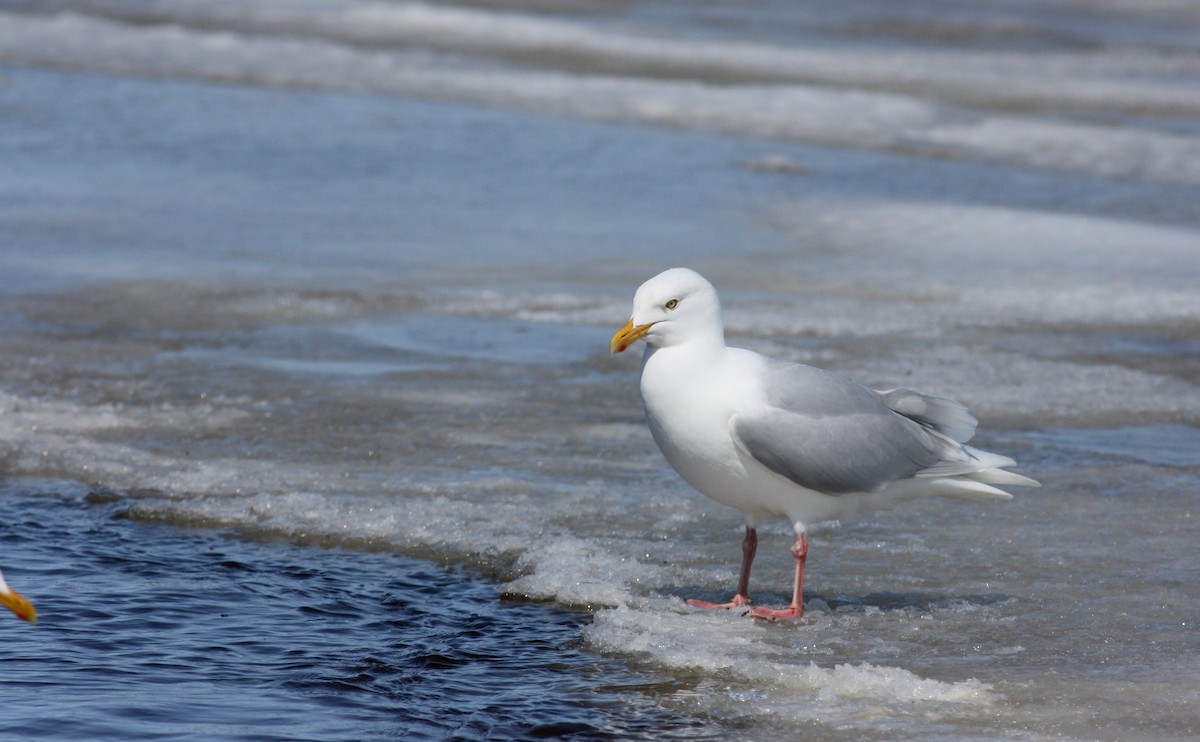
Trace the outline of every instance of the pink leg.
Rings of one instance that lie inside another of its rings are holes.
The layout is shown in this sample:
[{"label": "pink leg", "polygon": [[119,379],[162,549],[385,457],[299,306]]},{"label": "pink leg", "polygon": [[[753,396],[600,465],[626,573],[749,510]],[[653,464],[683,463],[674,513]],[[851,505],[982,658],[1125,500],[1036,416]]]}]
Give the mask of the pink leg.
[{"label": "pink leg", "polygon": [[790,605],[784,609],[771,609],[759,607],[753,608],[749,613],[751,617],[775,621],[775,620],[797,618],[803,615],[803,600],[802,596],[804,569],[808,548],[806,534],[802,531],[797,534],[797,540],[792,549],[792,553],[795,559],[795,573],[793,599]]},{"label": "pink leg", "polygon": [[717,609],[726,609],[746,606],[751,602],[748,596],[748,586],[752,564],[755,557],[758,543],[757,534],[754,528],[747,525],[742,545],[743,557],[736,594],[729,603],[713,603],[696,599],[688,599],[688,604],[696,608]]}]

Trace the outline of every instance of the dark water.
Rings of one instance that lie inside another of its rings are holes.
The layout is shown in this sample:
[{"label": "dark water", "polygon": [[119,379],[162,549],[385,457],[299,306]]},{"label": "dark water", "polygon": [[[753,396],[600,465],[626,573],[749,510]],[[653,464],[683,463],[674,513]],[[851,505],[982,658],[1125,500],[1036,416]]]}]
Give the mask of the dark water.
[{"label": "dark water", "polygon": [[40,622],[35,628],[13,621],[3,622],[0,733],[6,739],[390,739],[691,738],[713,734],[711,725],[660,711],[645,695],[663,689],[663,680],[632,672],[622,664],[574,649],[585,613],[501,600],[494,585],[470,575],[392,554],[351,552],[247,541],[227,532],[192,532],[125,519],[119,501],[66,483],[25,481],[0,486],[0,542],[11,581],[24,587],[36,584]]}]

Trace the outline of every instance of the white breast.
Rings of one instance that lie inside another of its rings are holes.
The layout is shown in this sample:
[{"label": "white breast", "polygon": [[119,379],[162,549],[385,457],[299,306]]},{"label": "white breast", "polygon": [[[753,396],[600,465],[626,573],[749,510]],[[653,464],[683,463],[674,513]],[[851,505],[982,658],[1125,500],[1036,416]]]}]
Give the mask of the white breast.
[{"label": "white breast", "polygon": [[685,348],[671,348],[648,352],[642,370],[641,389],[652,435],[668,461],[686,481],[705,495],[736,508],[744,509],[746,505],[747,473],[743,459],[729,433],[729,422],[744,397],[753,395],[754,391],[729,384],[725,354],[696,356]]}]

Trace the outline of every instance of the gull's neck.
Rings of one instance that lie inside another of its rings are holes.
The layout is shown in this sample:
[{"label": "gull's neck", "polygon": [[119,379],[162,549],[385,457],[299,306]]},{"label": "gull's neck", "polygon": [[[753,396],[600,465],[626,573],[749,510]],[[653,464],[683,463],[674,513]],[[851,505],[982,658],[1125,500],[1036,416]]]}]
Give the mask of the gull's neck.
[{"label": "gull's neck", "polygon": [[657,354],[662,354],[664,359],[668,357],[677,361],[683,361],[703,367],[714,364],[723,357],[727,350],[724,337],[723,327],[718,323],[712,328],[706,328],[701,332],[695,332],[685,339],[658,346],[647,344],[643,359],[643,366]]}]

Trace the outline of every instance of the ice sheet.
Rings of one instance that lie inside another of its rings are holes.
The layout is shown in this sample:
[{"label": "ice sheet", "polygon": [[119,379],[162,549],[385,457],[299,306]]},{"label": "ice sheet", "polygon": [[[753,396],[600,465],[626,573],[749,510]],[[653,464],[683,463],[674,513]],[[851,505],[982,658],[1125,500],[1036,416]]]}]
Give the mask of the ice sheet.
[{"label": "ice sheet", "polygon": [[[1200,183],[1200,147],[1194,138],[1151,127],[1110,125],[1012,112],[1012,108],[1093,108],[1172,118],[1200,110],[1200,89],[1193,80],[1195,57],[1163,55],[1160,51],[1042,55],[985,53],[890,51],[822,47],[778,48],[730,42],[677,41],[506,14],[415,5],[312,6],[276,5],[252,10],[200,3],[151,9],[147,20],[130,7],[97,16],[68,12],[46,16],[6,13],[0,28],[0,61],[129,74],[394,93],[467,101],[592,119],[629,122],[942,156],[958,156],[1116,178],[1137,177],[1172,183]],[[500,53],[552,63],[549,68],[469,63],[408,45],[417,42],[458,54]],[[630,64],[632,75],[613,75]]]}]

